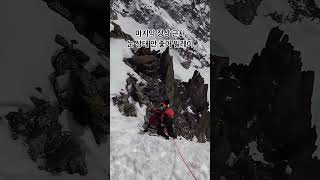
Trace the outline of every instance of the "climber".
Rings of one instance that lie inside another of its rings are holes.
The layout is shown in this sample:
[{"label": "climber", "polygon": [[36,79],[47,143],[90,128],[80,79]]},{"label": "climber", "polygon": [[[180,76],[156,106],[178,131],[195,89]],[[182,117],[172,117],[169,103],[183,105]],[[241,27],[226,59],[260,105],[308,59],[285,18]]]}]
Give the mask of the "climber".
[{"label": "climber", "polygon": [[[166,138],[167,139],[169,139],[169,136],[175,138],[177,138],[177,136],[174,131],[173,124],[174,111],[170,108],[169,101],[170,100],[166,99],[159,105],[159,107],[152,110],[153,115],[150,117],[149,122],[147,126],[144,131],[147,132],[149,127],[154,126],[155,126],[157,130],[157,134],[162,136]],[[168,135],[165,134],[164,129],[165,128],[166,128]]]}]

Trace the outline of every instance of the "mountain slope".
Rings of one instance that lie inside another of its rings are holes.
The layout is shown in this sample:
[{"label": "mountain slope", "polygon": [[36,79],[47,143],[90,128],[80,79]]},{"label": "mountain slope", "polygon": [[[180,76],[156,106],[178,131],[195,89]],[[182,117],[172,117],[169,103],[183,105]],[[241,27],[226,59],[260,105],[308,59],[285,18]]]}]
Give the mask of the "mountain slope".
[{"label": "mountain slope", "polygon": [[[268,17],[264,16],[263,12],[267,10],[271,12],[270,7],[274,10],[281,9],[288,9],[288,4],[283,2],[281,8],[273,4],[266,4],[270,1],[263,1],[258,7],[256,16],[250,25],[244,25],[232,16],[226,9],[223,1],[216,1],[212,9],[213,13],[212,20],[216,25],[214,29],[212,26],[212,40],[211,53],[222,56],[226,56],[230,58],[230,62],[243,63],[247,64],[251,59],[255,53],[259,52],[264,47],[268,33],[272,27],[279,26],[290,37],[290,41],[297,50],[301,52],[301,57],[304,63],[303,64],[302,69],[307,70],[315,70],[315,80],[312,101],[312,125],[315,124],[317,128],[317,133],[320,134],[320,115],[316,108],[320,105],[320,95],[319,91],[320,85],[320,78],[319,73],[320,65],[317,61],[317,45],[320,37],[319,24],[315,21],[305,18],[299,22],[280,24]],[[318,155],[319,150],[317,150],[314,155]],[[237,29],[237,32],[233,32],[232,29]],[[317,144],[320,142],[317,139]]]},{"label": "mountain slope", "polygon": [[[53,71],[50,60],[52,56],[57,50],[62,49],[54,41],[55,35],[59,33],[69,39],[76,39],[79,43],[78,48],[90,56],[92,60],[88,65],[89,69],[98,62],[102,62],[101,58],[97,53],[98,49],[88,42],[89,41],[77,32],[71,23],[48,8],[44,2],[35,0],[29,1],[7,1],[1,2],[1,7],[0,18],[2,22],[2,27],[0,31],[0,38],[3,43],[0,46],[0,69],[1,73],[0,82],[2,85],[0,99],[1,106],[0,108],[1,116],[7,114],[9,110],[15,110],[19,107],[30,109],[33,104],[29,101],[29,97],[36,94],[34,87],[41,87],[43,92],[43,98],[55,101],[57,101],[51,88],[48,76]],[[107,144],[97,147],[93,141],[91,132],[87,129],[83,129],[84,134],[82,138],[86,147],[88,148],[88,152],[86,156],[89,170],[88,176],[82,177],[78,175],[68,175],[64,173],[60,176],[54,176],[44,171],[39,170],[36,163],[29,158],[27,153],[27,149],[21,141],[15,141],[11,139],[9,128],[6,119],[1,119],[1,141],[2,147],[0,150],[1,157],[0,174],[0,179],[82,179],[103,179],[107,176],[106,171],[106,150]],[[70,123],[69,119],[60,117]]]},{"label": "mountain slope", "polygon": [[[199,83],[204,91],[210,81],[209,59],[208,8],[208,1],[197,1],[196,5],[189,1],[146,1],[142,0],[124,1],[111,1],[112,12],[110,30],[112,35],[111,44],[110,67],[120,71],[111,71],[110,81],[111,85],[110,100],[111,108],[111,155],[111,179],[193,179],[192,175],[179,156],[172,139],[166,140],[159,136],[151,136],[153,133],[143,133],[142,131],[145,121],[148,117],[150,108],[155,106],[158,101],[163,99],[162,89],[172,99],[172,107],[177,109],[175,122],[179,123],[178,115],[185,113],[187,117],[180,121],[184,123],[189,119],[193,121],[191,125],[198,126],[195,120],[199,120],[200,114],[193,114],[191,107],[183,107],[188,104],[179,105],[185,100],[175,98],[174,93],[180,92],[192,77],[199,77],[196,71],[200,72]],[[134,48],[129,49],[125,40],[131,38],[135,40],[153,38],[135,37],[137,29],[160,29],[183,28],[188,35],[198,43],[190,58],[186,57],[184,49],[151,48],[151,50]],[[196,128],[186,126],[185,130],[193,130],[194,132],[181,131],[188,140],[180,136],[175,141],[191,170],[198,179],[210,179],[209,171],[210,163],[209,142],[199,143],[195,137]],[[198,18],[203,18],[202,25],[196,18],[190,17],[191,13],[204,11]],[[199,99],[209,102],[209,90],[206,97],[202,95]],[[202,142],[207,141],[206,137],[201,139]],[[205,102],[204,108],[209,107]],[[182,87],[175,87],[176,83]],[[191,8],[197,6],[195,10]],[[189,66],[184,65],[189,62]],[[200,81],[203,76],[203,82]]]}]

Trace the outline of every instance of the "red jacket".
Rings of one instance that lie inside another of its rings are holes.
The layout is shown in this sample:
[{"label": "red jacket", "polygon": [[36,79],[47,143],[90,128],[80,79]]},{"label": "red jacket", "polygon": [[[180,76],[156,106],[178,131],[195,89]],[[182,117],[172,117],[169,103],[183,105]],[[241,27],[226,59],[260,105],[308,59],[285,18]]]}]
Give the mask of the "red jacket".
[{"label": "red jacket", "polygon": [[[174,114],[175,114],[173,110],[169,107],[162,103],[161,103],[159,108],[156,108],[152,109],[152,111],[153,115],[150,117],[149,122],[151,125],[156,126],[160,119],[161,124],[163,121],[163,119],[166,115],[169,119],[173,119],[174,118]],[[164,107],[164,110],[161,108]]]}]

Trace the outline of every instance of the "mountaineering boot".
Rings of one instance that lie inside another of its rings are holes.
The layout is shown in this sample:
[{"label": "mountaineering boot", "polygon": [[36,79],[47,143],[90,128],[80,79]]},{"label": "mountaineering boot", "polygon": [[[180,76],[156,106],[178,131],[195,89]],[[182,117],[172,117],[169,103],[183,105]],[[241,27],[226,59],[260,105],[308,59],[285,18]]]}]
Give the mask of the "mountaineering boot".
[{"label": "mountaineering boot", "polygon": [[167,131],[169,136],[175,139],[177,138],[177,136],[175,132],[174,133],[173,125],[172,121],[167,121],[166,124]]},{"label": "mountaineering boot", "polygon": [[169,133],[169,136],[175,139],[177,138],[177,137],[176,133],[172,132],[173,133]]},{"label": "mountaineering boot", "polygon": [[169,139],[169,135],[168,137],[163,131],[158,131],[157,134],[164,137],[165,139]]},{"label": "mountaineering boot", "polygon": [[148,132],[149,126],[148,124],[147,126],[144,130],[144,132]]},{"label": "mountaineering boot", "polygon": [[148,130],[150,126],[149,122],[148,124],[147,122],[144,126],[144,132],[148,132]]},{"label": "mountaineering boot", "polygon": [[168,140],[169,138],[169,136],[165,135],[163,137]]}]

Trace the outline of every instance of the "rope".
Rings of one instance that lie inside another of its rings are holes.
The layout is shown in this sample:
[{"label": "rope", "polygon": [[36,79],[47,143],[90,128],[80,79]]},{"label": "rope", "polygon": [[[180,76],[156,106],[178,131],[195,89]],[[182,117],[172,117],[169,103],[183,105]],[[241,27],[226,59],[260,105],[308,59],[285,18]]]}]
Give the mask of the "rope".
[{"label": "rope", "polygon": [[174,139],[173,140],[173,141],[177,149],[180,156],[184,163],[187,167],[190,172],[194,178],[196,180],[198,180],[193,173],[190,168],[187,164],[180,152],[180,151]]}]

